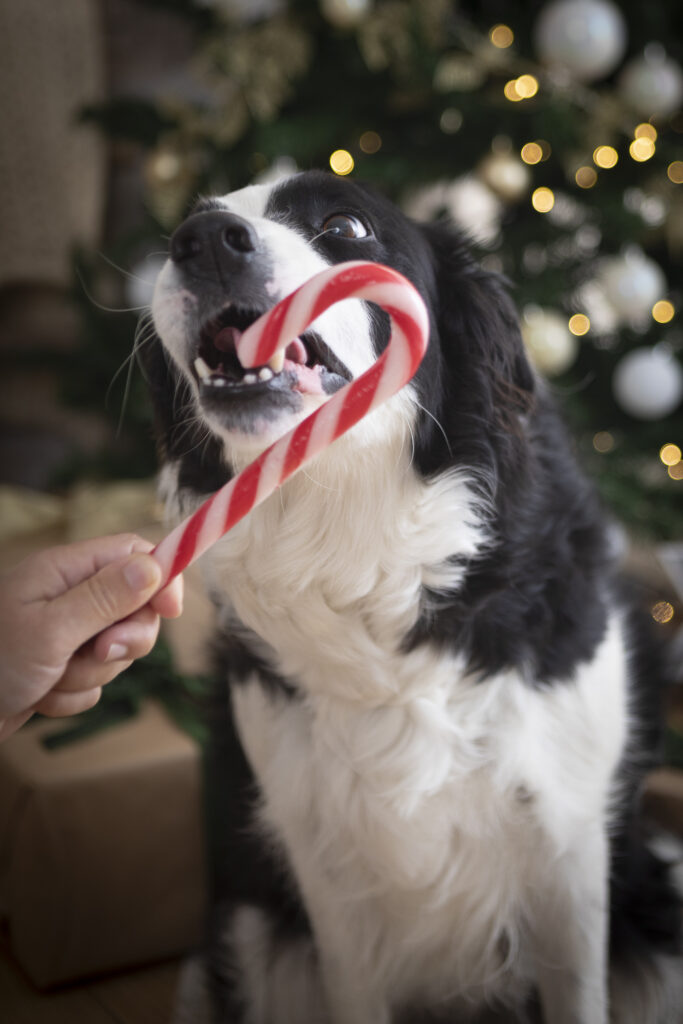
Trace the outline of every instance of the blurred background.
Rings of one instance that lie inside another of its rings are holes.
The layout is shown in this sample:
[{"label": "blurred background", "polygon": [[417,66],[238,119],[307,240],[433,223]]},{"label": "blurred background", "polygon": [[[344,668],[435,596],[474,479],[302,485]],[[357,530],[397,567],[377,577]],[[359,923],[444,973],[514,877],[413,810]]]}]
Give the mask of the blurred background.
[{"label": "blurred background", "polygon": [[0,72],[7,143],[0,158],[0,220],[5,241],[0,259],[0,323],[3,369],[1,470],[3,481],[50,491],[83,479],[147,478],[155,470],[148,409],[132,352],[138,322],[172,230],[197,195],[228,190],[312,165],[371,180],[419,218],[452,215],[472,234],[485,264],[511,279],[531,358],[550,378],[573,424],[581,455],[615,515],[636,536],[656,544],[680,541],[683,480],[681,409],[683,394],[680,257],[683,246],[683,14],[674,0],[651,4],[606,0],[487,1],[399,0],[72,0],[57,4],[0,0],[0,24],[5,52]]},{"label": "blurred background", "polygon": [[[157,537],[163,530],[154,497],[155,458],[149,407],[133,350],[148,338],[144,312],[172,230],[200,193],[220,193],[312,166],[369,180],[421,220],[451,215],[470,233],[484,265],[509,277],[531,360],[547,376],[572,425],[579,455],[629,539],[624,556],[638,578],[653,620],[683,662],[683,280],[683,9],[677,0],[458,0],[59,0],[0,0],[0,88],[4,141],[0,153],[0,388],[0,538],[7,558],[53,540],[133,528]],[[184,704],[199,691],[209,616],[198,589],[186,629],[128,682],[117,684],[90,724],[74,726],[76,736],[132,716],[146,693],[160,697],[180,730],[201,744],[201,731]]]}]

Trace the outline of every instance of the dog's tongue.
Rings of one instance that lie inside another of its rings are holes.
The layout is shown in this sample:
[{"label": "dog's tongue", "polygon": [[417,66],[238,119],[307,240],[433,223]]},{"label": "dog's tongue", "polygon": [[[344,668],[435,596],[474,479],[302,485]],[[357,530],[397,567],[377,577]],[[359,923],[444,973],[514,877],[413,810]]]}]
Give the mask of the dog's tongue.
[{"label": "dog's tongue", "polygon": [[[243,332],[234,326],[230,326],[220,329],[213,339],[213,344],[218,350],[229,353],[235,352]],[[285,353],[285,361],[305,367],[307,359],[307,350],[301,339],[295,338],[287,347]]]},{"label": "dog's tongue", "polygon": [[228,326],[220,329],[213,339],[213,345],[221,351],[228,352],[235,352],[239,340],[243,332],[237,328],[232,326]]},{"label": "dog's tongue", "polygon": [[[324,394],[321,382],[321,366],[310,367],[306,365],[308,353],[305,346],[300,338],[295,338],[286,348],[283,368],[296,376],[297,382],[294,389],[303,393],[316,394]],[[234,326],[229,326],[220,329],[213,339],[214,346],[220,351],[231,353],[235,353],[240,338],[243,332]]]}]

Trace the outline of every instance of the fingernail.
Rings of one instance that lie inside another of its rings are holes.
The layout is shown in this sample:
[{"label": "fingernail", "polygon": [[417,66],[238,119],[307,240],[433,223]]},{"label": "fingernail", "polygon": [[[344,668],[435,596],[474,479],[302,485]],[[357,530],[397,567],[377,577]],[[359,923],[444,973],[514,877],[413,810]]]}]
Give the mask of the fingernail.
[{"label": "fingernail", "polygon": [[138,555],[131,558],[123,568],[123,574],[131,589],[138,591],[143,591],[149,588],[159,581],[161,573],[160,569],[153,559],[146,555]]},{"label": "fingernail", "polygon": [[107,652],[105,658],[105,662],[112,662],[126,659],[128,652],[128,648],[124,645],[120,643],[112,643]]}]

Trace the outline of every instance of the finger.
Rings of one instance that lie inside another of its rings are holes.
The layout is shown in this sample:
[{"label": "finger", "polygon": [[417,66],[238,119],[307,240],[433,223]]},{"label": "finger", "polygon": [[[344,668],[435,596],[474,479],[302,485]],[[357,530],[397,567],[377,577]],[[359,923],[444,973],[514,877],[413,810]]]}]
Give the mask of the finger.
[{"label": "finger", "polygon": [[[92,651],[92,656],[100,663],[110,662],[125,659],[137,659],[149,654],[157,640],[160,626],[160,617],[148,605],[127,618],[99,634],[83,651]],[[76,658],[81,656],[80,651]]]},{"label": "finger", "polygon": [[8,718],[0,720],[0,742],[7,738],[19,729],[33,714],[33,709],[23,711]]},{"label": "finger", "polygon": [[104,686],[132,664],[133,660],[143,657],[151,651],[158,636],[160,620],[148,606],[139,612],[108,630],[81,648],[70,660],[59,682],[53,689],[57,692],[70,692],[86,690],[94,686]]},{"label": "finger", "polygon": [[61,717],[75,715],[91,708],[99,701],[101,694],[101,688],[97,687],[74,693],[62,693],[53,690],[38,702],[32,710],[40,713],[49,717]]},{"label": "finger", "polygon": [[108,662],[104,663],[94,657],[91,650],[86,654],[80,654],[75,656],[68,665],[60,681],[50,692],[55,693],[68,693],[85,692],[94,688],[101,688],[109,683],[129,667],[132,663],[132,659],[124,657],[115,658]]},{"label": "finger", "polygon": [[137,552],[149,553],[153,546],[150,542],[132,533],[117,534],[55,547],[28,557],[16,568],[21,570],[22,585],[28,601],[51,600],[98,572],[110,563],[122,560]]},{"label": "finger", "polygon": [[136,553],[125,561],[110,564],[47,604],[45,612],[48,617],[48,626],[57,638],[66,661],[71,653],[98,633],[129,615],[146,604],[159,586],[162,573],[159,565],[151,555]]},{"label": "finger", "polygon": [[165,618],[178,618],[182,612],[183,608],[184,585],[182,576],[178,576],[172,580],[169,584],[153,596],[150,601],[150,605],[156,613]]}]

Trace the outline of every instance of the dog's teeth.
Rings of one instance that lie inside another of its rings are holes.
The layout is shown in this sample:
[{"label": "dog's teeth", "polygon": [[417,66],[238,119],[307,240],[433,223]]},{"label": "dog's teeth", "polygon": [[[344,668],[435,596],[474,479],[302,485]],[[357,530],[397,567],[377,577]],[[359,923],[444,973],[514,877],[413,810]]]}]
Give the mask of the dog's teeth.
[{"label": "dog's teeth", "polygon": [[194,362],[194,366],[198,375],[203,381],[207,381],[211,375],[211,370],[202,357],[197,357]]},{"label": "dog's teeth", "polygon": [[255,373],[246,373],[242,381],[247,384],[252,384],[256,383],[258,379]]},{"label": "dog's teeth", "polygon": [[263,367],[259,372],[258,376],[260,381],[267,381],[273,378],[273,374],[272,370],[267,367]]},{"label": "dog's teeth", "polygon": [[285,356],[284,351],[280,349],[274,354],[268,362],[268,365],[275,374],[279,373],[283,370]]}]

